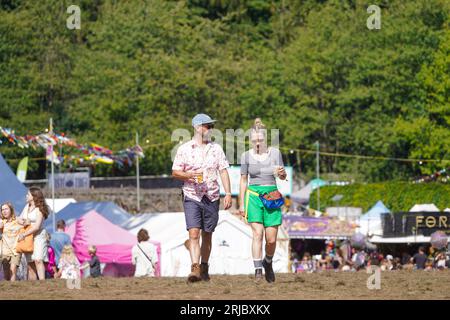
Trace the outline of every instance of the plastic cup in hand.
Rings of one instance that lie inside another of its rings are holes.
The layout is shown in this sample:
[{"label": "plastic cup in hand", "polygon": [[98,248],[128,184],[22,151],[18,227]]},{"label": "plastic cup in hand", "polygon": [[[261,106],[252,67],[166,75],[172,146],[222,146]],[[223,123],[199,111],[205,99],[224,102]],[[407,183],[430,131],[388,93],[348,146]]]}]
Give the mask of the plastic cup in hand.
[{"label": "plastic cup in hand", "polygon": [[199,184],[203,183],[203,172],[199,173],[196,177],[196,182]]}]

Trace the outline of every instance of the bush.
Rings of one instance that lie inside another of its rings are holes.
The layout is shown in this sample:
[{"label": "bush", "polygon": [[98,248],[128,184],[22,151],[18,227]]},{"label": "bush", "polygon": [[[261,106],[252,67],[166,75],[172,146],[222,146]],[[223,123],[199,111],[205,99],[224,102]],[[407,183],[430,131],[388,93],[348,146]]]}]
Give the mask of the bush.
[{"label": "bush", "polygon": [[[362,184],[356,184],[344,186],[326,186],[320,188],[320,209],[337,205],[332,199],[337,194],[344,195],[338,204],[340,206],[346,206],[361,207],[364,213],[369,209],[380,199],[392,212],[409,211],[415,204],[434,203],[441,211],[450,206],[450,185],[437,183],[418,184],[414,184],[406,182],[384,182],[386,183]],[[317,207],[317,189],[311,194],[310,201],[310,205],[313,209]]]}]

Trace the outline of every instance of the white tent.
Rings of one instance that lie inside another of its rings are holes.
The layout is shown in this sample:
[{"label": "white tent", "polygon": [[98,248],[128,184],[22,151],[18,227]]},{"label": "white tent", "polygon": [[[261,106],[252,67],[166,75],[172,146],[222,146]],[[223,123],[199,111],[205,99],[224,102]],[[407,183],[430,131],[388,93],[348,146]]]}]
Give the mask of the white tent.
[{"label": "white tent", "polygon": [[[188,237],[185,222],[184,212],[170,213],[142,214],[131,219],[121,226],[136,235],[141,228],[147,229],[151,239],[161,242],[161,276],[167,276],[186,277],[190,272],[191,261],[189,253],[184,244]],[[220,211],[218,224],[213,235],[211,256],[209,261],[210,265],[210,274],[252,274],[254,270],[251,250],[252,232],[250,226],[231,214],[227,211]],[[280,229],[274,261],[274,272],[288,272],[289,252],[289,242],[286,233]]]},{"label": "white tent", "polygon": [[385,238],[378,236],[373,236],[368,240],[372,243],[429,243],[430,241],[430,237],[428,236],[419,235],[415,236],[395,237],[389,238]]},{"label": "white tent", "polygon": [[450,212],[450,208],[446,208],[445,210],[444,208],[444,212]]},{"label": "white tent", "polygon": [[390,211],[384,204],[381,200],[380,200],[359,219],[359,228],[358,232],[359,232],[365,235],[377,235],[381,236],[383,233],[382,222],[382,218],[381,214],[390,213]]},{"label": "white tent", "polygon": [[[73,203],[77,202],[75,199],[71,198],[62,198],[60,199],[55,199],[55,212],[57,213],[71,203]],[[53,206],[53,202],[51,198],[46,198],[46,202],[50,209],[54,209],[51,207]]]},{"label": "white tent", "polygon": [[435,207],[437,206],[433,204],[416,204],[411,208],[409,212],[438,212],[440,211],[439,208]]}]

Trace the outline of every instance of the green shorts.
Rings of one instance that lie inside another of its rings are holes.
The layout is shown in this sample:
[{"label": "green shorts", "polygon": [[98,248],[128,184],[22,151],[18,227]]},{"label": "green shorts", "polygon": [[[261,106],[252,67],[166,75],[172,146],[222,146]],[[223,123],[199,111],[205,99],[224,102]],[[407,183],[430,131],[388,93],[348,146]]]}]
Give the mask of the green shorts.
[{"label": "green shorts", "polygon": [[277,190],[277,186],[264,186],[250,185],[246,191],[245,200],[245,213],[247,222],[252,223],[260,223],[264,225],[264,227],[279,226],[282,222],[282,215],[281,208],[275,209],[267,209],[260,200],[259,196],[251,192],[252,191],[261,194]]}]

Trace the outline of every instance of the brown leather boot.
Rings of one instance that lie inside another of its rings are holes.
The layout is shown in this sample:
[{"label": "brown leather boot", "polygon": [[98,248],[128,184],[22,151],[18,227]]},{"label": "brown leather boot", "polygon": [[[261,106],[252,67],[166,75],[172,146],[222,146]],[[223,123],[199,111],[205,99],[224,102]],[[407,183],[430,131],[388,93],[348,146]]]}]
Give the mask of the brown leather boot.
[{"label": "brown leather boot", "polygon": [[201,272],[200,265],[197,263],[195,263],[191,265],[191,272],[188,277],[188,282],[194,282],[201,281]]},{"label": "brown leather boot", "polygon": [[200,265],[201,271],[201,279],[204,281],[208,281],[210,280],[209,271],[209,265],[207,263],[203,263]]}]

